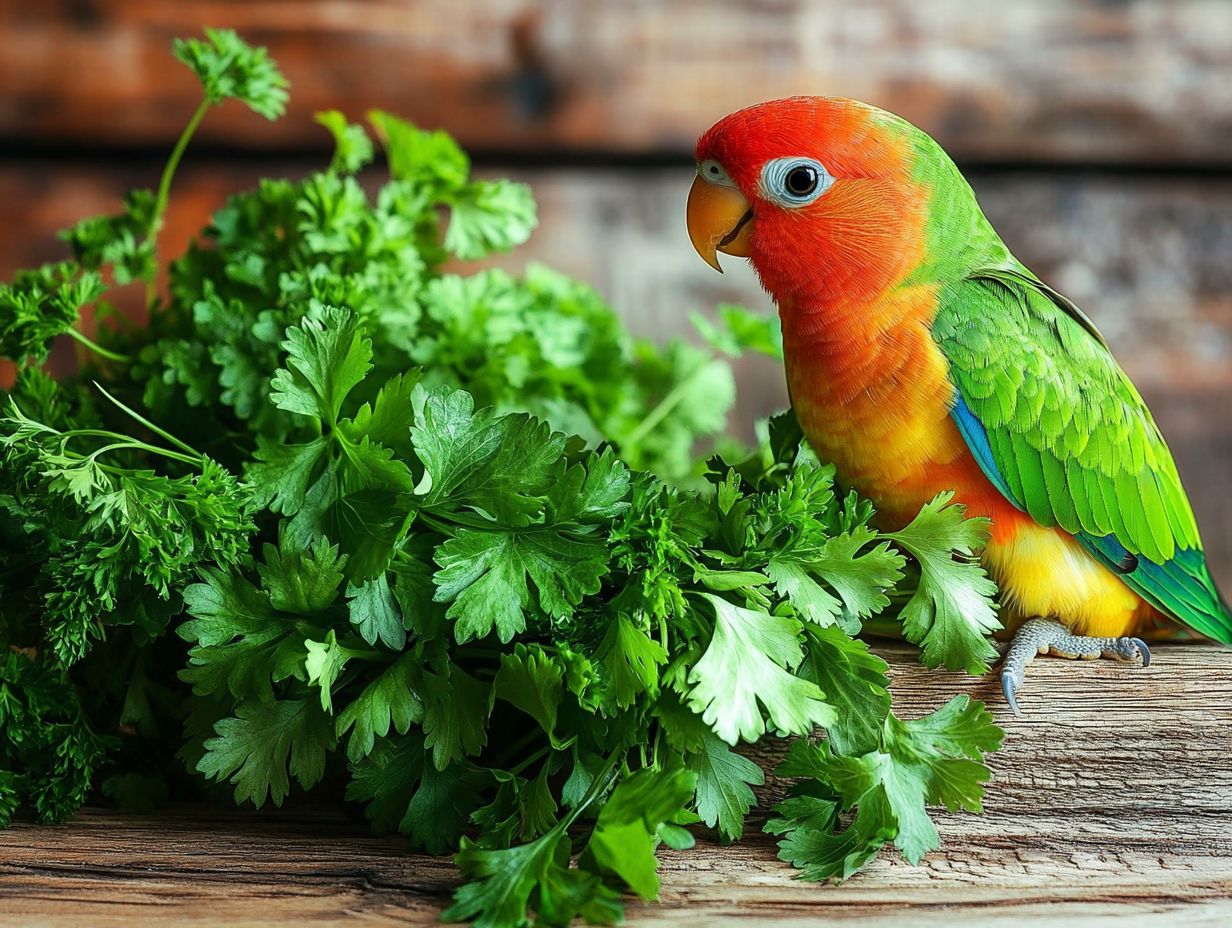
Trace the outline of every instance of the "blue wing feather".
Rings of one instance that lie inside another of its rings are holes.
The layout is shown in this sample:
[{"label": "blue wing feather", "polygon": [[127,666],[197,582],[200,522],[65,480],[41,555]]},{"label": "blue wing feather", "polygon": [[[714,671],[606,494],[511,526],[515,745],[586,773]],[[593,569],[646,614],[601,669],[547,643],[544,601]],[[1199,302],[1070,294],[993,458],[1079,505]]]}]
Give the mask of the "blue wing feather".
[{"label": "blue wing feather", "polygon": [[1023,506],[1017,501],[1006,480],[997,467],[985,428],[972,411],[960,394],[956,394],[956,403],[950,412],[965,442],[975,457],[982,471],[1004,497],[1021,510],[1025,511]]}]

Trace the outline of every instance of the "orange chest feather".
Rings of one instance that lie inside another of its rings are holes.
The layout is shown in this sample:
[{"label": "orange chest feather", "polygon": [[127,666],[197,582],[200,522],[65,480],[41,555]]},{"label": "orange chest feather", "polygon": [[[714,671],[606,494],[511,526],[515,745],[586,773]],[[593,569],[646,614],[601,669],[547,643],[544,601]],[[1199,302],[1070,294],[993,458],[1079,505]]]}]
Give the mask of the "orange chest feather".
[{"label": "orange chest feather", "polygon": [[992,516],[1016,514],[979,470],[950,415],[954,395],[946,361],[927,328],[935,309],[935,291],[931,286],[902,287],[882,296],[876,303],[831,314],[784,312],[784,342],[789,390],[803,430],[821,459],[834,461],[842,481],[874,499],[888,527],[901,525],[938,493],[951,489],[973,512]]}]

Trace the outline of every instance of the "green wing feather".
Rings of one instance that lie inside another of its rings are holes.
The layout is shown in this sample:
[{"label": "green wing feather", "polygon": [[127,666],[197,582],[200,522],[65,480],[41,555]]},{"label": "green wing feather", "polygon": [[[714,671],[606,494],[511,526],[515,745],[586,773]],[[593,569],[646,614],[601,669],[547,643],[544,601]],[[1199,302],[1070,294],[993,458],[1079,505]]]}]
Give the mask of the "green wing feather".
[{"label": "green wing feather", "polygon": [[1078,307],[1018,267],[999,267],[979,271],[943,292],[932,332],[950,365],[950,374],[960,396],[954,418],[985,473],[1008,499],[1042,525],[1058,526],[1077,537],[1091,552],[1157,608],[1204,634],[1232,644],[1232,617],[1218,595],[1206,566],[1196,522],[1169,450],[1144,401],[1110,353],[1098,331]]}]

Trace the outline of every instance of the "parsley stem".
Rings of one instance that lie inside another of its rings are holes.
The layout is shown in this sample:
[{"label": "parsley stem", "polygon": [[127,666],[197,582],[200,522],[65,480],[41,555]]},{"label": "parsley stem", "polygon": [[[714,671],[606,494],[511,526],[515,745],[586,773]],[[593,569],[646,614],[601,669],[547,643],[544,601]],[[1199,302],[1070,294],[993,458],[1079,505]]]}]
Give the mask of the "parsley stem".
[{"label": "parsley stem", "polygon": [[71,327],[64,331],[86,348],[104,358],[122,364],[130,364],[133,359],[129,356],[114,352],[100,345],[75,328]]},{"label": "parsley stem", "polygon": [[[16,419],[28,428],[51,435],[60,436],[60,454],[81,461],[88,459],[93,461],[102,453],[113,450],[128,449],[144,451],[198,467],[203,463],[200,455],[190,457],[179,452],[163,448],[111,431],[99,429],[75,429],[64,432],[26,417],[15,404],[10,401]],[[113,439],[112,443],[96,450],[88,456],[68,449],[68,442],[74,438],[86,436]],[[108,470],[108,465],[100,464],[98,466]]]},{"label": "parsley stem", "polygon": [[[179,137],[165,165],[161,176],[147,240],[155,254],[158,236],[162,226],[165,211],[167,206],[172,180],[189,142],[212,104],[208,96],[200,103]],[[146,284],[146,306],[152,306],[155,296],[156,281],[152,277]]]},{"label": "parsley stem", "polygon": [[196,458],[195,463],[199,463],[204,456],[194,448],[145,418],[112,395],[95,380],[94,386],[112,403],[139,423],[143,425],[165,440]]},{"label": "parsley stem", "polygon": [[[99,449],[86,456],[82,456],[83,460],[87,458],[92,461],[99,455],[107,451],[128,449],[142,451],[158,455],[187,464],[200,467],[201,463],[200,458],[194,458],[169,449],[162,448],[137,440],[117,442]],[[106,468],[106,464],[98,466]]]},{"label": "parsley stem", "polygon": [[676,384],[645,416],[638,425],[621,443],[622,450],[627,454],[629,448],[637,446],[683,399],[691,388],[693,382],[712,361],[714,357],[708,357],[704,362],[698,365]]},{"label": "parsley stem", "polygon": [[547,746],[529,755],[519,763],[513,767],[508,769],[508,773],[515,776],[519,775],[525,769],[547,754],[551,750],[550,746]]},{"label": "parsley stem", "polygon": [[581,800],[558,825],[562,832],[567,830],[581,814],[611,783],[615,776],[615,768],[625,752],[623,748],[613,753],[602,770],[595,778]]}]

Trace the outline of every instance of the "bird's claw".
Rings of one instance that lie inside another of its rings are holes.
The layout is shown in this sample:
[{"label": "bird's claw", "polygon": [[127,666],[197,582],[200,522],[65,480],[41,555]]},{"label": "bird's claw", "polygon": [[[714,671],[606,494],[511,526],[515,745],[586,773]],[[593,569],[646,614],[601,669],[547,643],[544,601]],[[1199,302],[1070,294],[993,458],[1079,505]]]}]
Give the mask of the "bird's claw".
[{"label": "bird's claw", "polygon": [[1021,713],[1016,698],[1016,691],[1021,682],[1011,670],[1004,670],[1001,674],[1001,680],[1003,692],[1007,703],[1016,718],[1021,718]]},{"label": "bird's claw", "polygon": [[1129,640],[1135,645],[1138,650],[1138,655],[1141,659],[1143,668],[1149,667],[1151,662],[1151,653],[1149,648],[1145,641],[1140,638],[1134,637]]},{"label": "bird's claw", "polygon": [[1058,622],[1037,618],[1026,621],[1019,629],[1005,654],[1001,675],[1002,688],[1007,704],[1015,716],[1021,718],[1022,714],[1016,698],[1025,678],[1026,667],[1037,655],[1050,654],[1060,657],[1093,659],[1101,657],[1110,658],[1125,662],[1141,661],[1143,667],[1150,666],[1151,654],[1145,641],[1135,637],[1103,638],[1099,637],[1076,636]]}]

